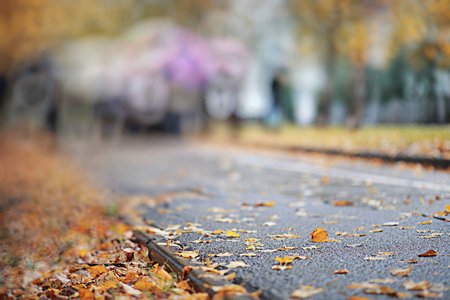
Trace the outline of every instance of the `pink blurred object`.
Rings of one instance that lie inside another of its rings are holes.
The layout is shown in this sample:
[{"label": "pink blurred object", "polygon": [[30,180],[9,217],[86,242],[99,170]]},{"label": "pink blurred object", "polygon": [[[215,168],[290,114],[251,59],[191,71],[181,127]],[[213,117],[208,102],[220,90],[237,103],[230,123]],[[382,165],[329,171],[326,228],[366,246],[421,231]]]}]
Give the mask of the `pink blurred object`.
[{"label": "pink blurred object", "polygon": [[247,48],[240,40],[232,38],[221,38],[217,39],[213,39],[210,43],[214,58],[214,73],[222,72],[231,77],[237,78],[241,78],[245,73],[248,67],[250,59],[250,53]]}]

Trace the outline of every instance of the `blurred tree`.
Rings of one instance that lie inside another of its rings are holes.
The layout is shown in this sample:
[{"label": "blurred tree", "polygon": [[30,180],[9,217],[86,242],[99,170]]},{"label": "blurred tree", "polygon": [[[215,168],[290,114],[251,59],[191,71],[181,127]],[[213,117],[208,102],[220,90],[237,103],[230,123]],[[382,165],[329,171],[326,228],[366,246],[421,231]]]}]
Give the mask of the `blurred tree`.
[{"label": "blurred tree", "polygon": [[333,70],[337,58],[342,55],[351,63],[352,71],[348,104],[346,125],[350,128],[355,128],[359,127],[363,114],[366,78],[367,49],[369,36],[367,19],[380,8],[380,4],[376,4],[372,1],[364,0],[300,0],[289,2],[292,14],[298,21],[300,37],[300,43],[307,36],[314,44],[313,49],[320,49],[325,68],[325,74],[326,78],[323,90],[319,98],[316,126],[327,126],[330,118],[330,106],[334,93],[336,79]]}]

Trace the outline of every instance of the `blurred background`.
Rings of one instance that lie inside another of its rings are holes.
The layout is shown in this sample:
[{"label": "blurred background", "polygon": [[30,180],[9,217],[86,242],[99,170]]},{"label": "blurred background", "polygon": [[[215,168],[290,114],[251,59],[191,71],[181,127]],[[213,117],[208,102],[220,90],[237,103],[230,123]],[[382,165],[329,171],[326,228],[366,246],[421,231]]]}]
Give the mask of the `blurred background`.
[{"label": "blurred background", "polygon": [[450,120],[450,0],[227,0],[122,0],[5,0],[0,2],[0,90],[1,126],[35,131],[46,128],[60,135],[110,137],[117,139],[126,132],[146,132],[154,130],[183,135],[207,131],[216,123],[228,123],[234,128],[249,122],[273,129],[289,123],[293,126],[341,126],[352,129],[383,124],[448,124]]}]

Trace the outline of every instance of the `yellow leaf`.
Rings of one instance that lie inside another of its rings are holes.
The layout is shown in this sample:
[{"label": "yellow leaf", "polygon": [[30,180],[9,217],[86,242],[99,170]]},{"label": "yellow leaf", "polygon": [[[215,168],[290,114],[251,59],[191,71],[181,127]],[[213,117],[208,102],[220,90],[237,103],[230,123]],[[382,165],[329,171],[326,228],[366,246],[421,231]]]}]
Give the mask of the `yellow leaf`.
[{"label": "yellow leaf", "polygon": [[251,257],[258,256],[256,253],[253,253],[252,252],[248,253],[238,254],[241,256]]},{"label": "yellow leaf", "polygon": [[275,259],[280,265],[287,264],[291,264],[295,257],[285,256],[287,257],[279,258],[281,257],[276,257]]},{"label": "yellow leaf", "polygon": [[447,204],[445,207],[445,211],[448,213],[450,213],[450,205]]},{"label": "yellow leaf", "polygon": [[222,233],[224,230],[222,229],[217,229],[219,230],[212,231],[212,235],[213,234],[217,235]]},{"label": "yellow leaf", "polygon": [[328,233],[323,229],[325,228],[317,228],[310,234],[312,242],[324,242],[326,241],[328,237]]},{"label": "yellow leaf", "polygon": [[240,237],[240,234],[237,233],[233,231],[229,230],[227,230],[226,233],[227,237],[232,238],[236,238]]},{"label": "yellow leaf", "polygon": [[236,275],[234,274],[236,273],[229,273],[231,274],[225,275],[225,278],[230,281],[234,280]]},{"label": "yellow leaf", "polygon": [[103,283],[97,286],[104,291],[109,290],[107,289],[118,288],[118,284],[117,281],[107,281]]},{"label": "yellow leaf", "polygon": [[179,256],[186,258],[194,258],[198,256],[198,253],[195,251],[181,251],[183,252],[175,253]]},{"label": "yellow leaf", "polygon": [[83,258],[84,257],[89,253],[89,251],[85,249],[81,249],[81,251],[80,249],[78,253],[79,255],[79,256]]},{"label": "yellow leaf", "polygon": [[141,278],[143,279],[139,279],[134,285],[134,288],[141,291],[150,290],[152,290],[155,286],[156,285],[147,278]]}]

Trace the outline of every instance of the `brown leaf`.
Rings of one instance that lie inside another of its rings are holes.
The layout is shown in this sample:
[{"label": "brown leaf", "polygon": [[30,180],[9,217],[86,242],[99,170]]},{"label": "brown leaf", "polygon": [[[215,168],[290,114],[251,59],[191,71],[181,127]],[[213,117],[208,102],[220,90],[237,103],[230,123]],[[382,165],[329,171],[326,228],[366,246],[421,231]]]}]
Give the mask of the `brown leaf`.
[{"label": "brown leaf", "polygon": [[370,298],[362,296],[352,296],[346,299],[349,300],[372,300],[372,298]]},{"label": "brown leaf", "polygon": [[422,254],[417,255],[420,257],[427,257],[436,256],[437,254],[437,252],[436,251],[431,249],[431,250],[428,251]]},{"label": "brown leaf", "polygon": [[324,242],[326,241],[328,237],[328,233],[324,230],[324,226],[323,228],[317,228],[310,234],[312,242]]}]

